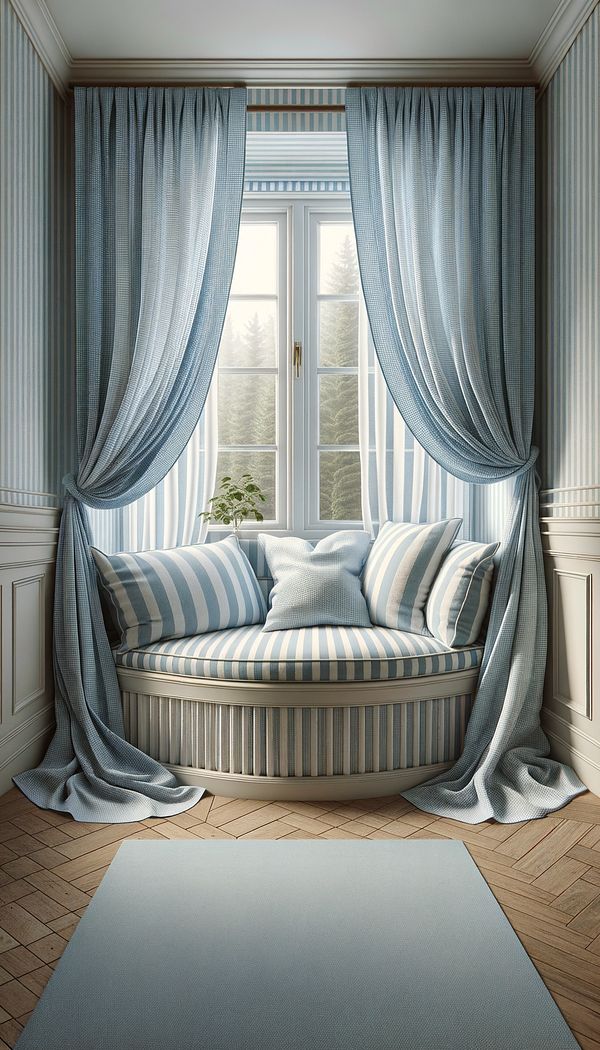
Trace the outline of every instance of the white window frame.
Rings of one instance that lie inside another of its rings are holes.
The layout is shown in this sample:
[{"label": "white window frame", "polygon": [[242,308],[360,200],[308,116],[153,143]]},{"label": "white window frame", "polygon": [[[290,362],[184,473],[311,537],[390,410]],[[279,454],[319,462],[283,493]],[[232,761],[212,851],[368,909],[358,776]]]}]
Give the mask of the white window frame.
[{"label": "white window frame", "polygon": [[[319,303],[327,299],[325,294],[319,292],[319,267],[318,262],[319,228],[320,223],[341,224],[353,223],[349,199],[346,208],[315,209],[309,205],[305,213],[305,243],[307,247],[307,266],[305,277],[306,301],[304,305],[305,317],[305,328],[308,333],[308,350],[304,372],[304,388],[308,403],[308,425],[305,436],[305,449],[306,465],[304,473],[304,528],[308,531],[318,531],[324,534],[342,529],[362,528],[362,521],[342,520],[331,521],[320,518],[320,451],[351,451],[360,454],[358,442],[355,446],[333,445],[321,449],[319,409],[320,376],[334,374],[356,376],[358,381],[358,360],[356,367],[340,367],[332,368],[321,366],[319,360]],[[331,296],[331,301],[357,301],[360,309],[360,297],[349,294]]]},{"label": "white window frame", "polygon": [[[242,222],[278,221],[279,225],[278,293],[280,300],[279,336],[279,376],[277,414],[277,437],[279,456],[277,483],[277,520],[262,523],[246,522],[242,524],[242,534],[250,539],[262,531],[280,535],[293,534],[314,541],[341,529],[363,529],[363,521],[324,521],[319,519],[318,436],[318,337],[317,258],[319,221],[352,222],[350,198],[346,193],[255,192],[244,194]],[[302,344],[302,362],[299,379],[295,377],[292,366],[292,351],[295,340]],[[215,536],[231,531],[225,526],[211,525],[210,534]],[[354,375],[355,369],[337,369]]]},{"label": "white window frame", "polygon": [[[276,498],[275,517],[259,524],[264,531],[280,531],[285,529],[290,516],[289,497],[286,492],[287,465],[289,444],[289,356],[286,351],[289,339],[289,216],[287,208],[276,208],[270,200],[261,208],[244,209],[242,219],[245,224],[275,224],[277,228],[277,279],[276,296],[279,308],[277,349],[278,357],[274,368],[266,367],[249,369],[245,366],[224,368],[224,374],[251,374],[277,375],[276,388],[276,422],[275,445],[223,446],[226,451],[276,451]],[[273,294],[234,293],[230,298],[234,301],[272,301]],[[211,525],[211,532],[228,532],[230,527]],[[250,523],[242,523],[242,529],[249,534],[257,529]]]}]

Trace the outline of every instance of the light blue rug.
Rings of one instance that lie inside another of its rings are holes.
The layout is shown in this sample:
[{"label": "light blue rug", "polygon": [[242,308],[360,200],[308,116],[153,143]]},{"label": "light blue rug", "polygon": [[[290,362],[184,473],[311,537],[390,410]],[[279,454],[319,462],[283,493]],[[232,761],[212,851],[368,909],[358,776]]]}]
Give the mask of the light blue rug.
[{"label": "light blue rug", "polygon": [[125,842],[121,847],[18,1042],[18,1050],[347,1050],[576,1050],[577,1045],[553,1001],[461,842],[417,841],[357,841]]}]

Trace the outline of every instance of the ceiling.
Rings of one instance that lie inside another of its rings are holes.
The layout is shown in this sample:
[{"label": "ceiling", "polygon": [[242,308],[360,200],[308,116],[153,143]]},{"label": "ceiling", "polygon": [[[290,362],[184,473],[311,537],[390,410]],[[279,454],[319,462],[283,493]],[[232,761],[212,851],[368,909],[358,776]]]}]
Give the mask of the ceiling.
[{"label": "ceiling", "polygon": [[392,59],[527,59],[557,8],[560,0],[303,0],[295,3],[285,0],[132,0],[46,0],[46,6],[73,59]]}]

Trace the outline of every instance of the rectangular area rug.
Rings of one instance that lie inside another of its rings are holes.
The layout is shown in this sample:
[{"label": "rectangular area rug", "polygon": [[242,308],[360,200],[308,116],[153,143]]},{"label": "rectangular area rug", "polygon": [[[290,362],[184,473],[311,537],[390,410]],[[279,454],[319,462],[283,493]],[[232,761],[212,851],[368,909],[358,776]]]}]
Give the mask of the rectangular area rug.
[{"label": "rectangular area rug", "polygon": [[462,843],[435,841],[244,841],[130,841],[120,848],[17,1044],[19,1050],[374,1050],[573,1050],[578,1047],[559,1011]]}]

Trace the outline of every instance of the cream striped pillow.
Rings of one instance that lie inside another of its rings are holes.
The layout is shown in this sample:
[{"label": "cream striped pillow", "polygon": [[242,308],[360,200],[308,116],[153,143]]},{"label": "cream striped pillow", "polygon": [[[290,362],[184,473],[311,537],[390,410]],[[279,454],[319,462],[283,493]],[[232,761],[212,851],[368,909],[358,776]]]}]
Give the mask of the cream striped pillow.
[{"label": "cream striped pillow", "polygon": [[363,577],[363,591],[372,623],[418,634],[427,633],[424,611],[430,589],[439,567],[462,523],[459,517],[431,524],[384,523],[367,559]]}]

